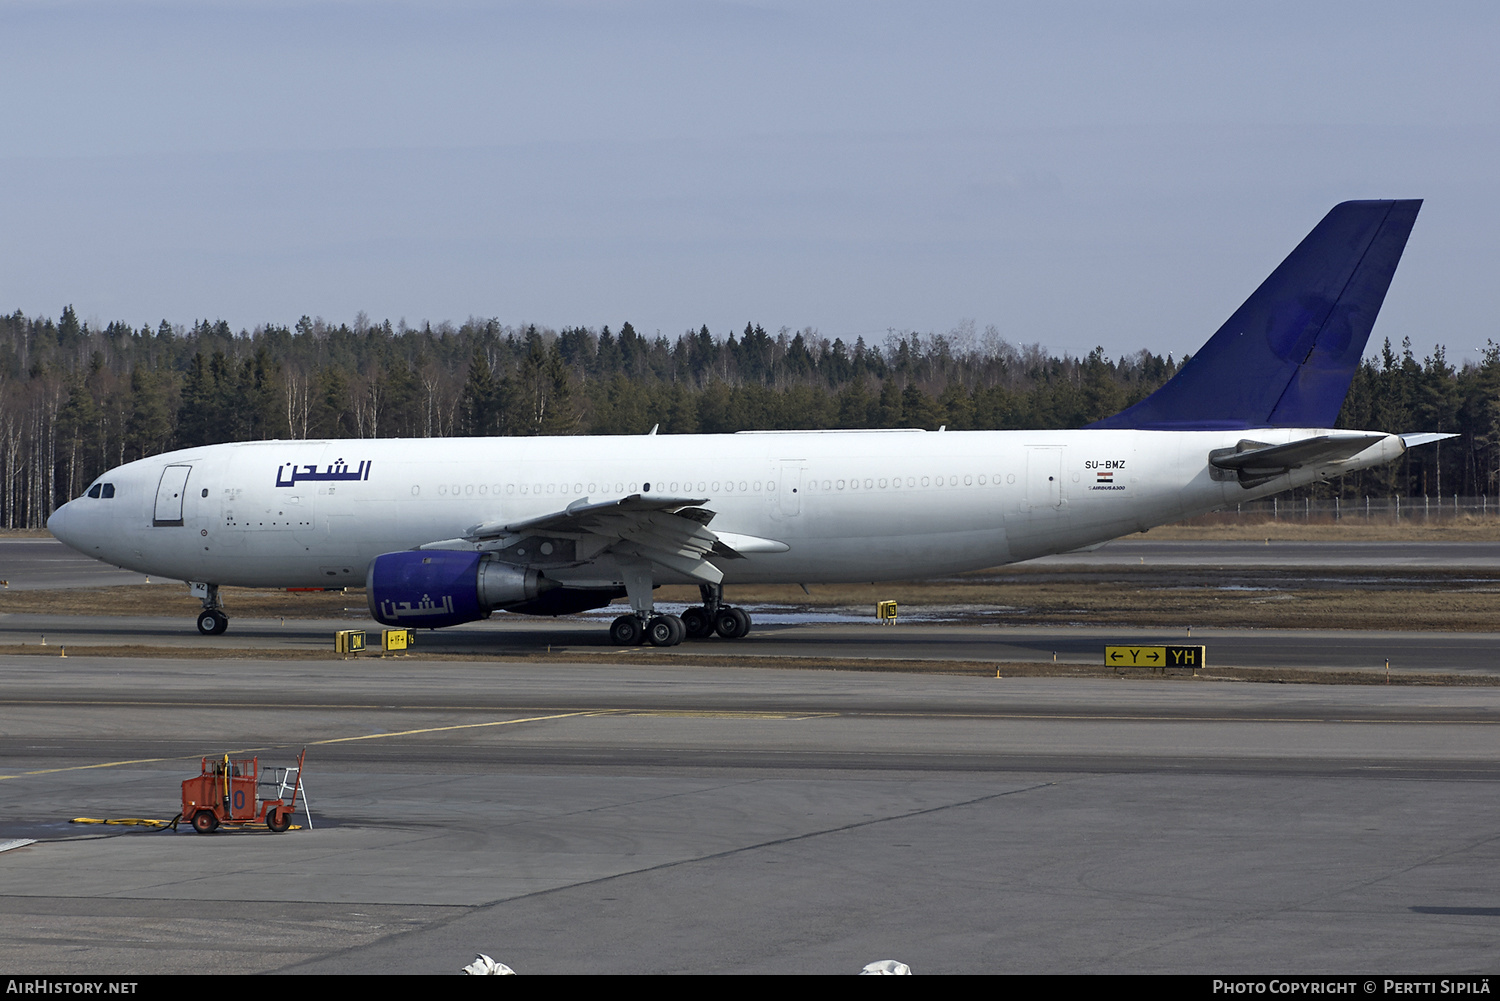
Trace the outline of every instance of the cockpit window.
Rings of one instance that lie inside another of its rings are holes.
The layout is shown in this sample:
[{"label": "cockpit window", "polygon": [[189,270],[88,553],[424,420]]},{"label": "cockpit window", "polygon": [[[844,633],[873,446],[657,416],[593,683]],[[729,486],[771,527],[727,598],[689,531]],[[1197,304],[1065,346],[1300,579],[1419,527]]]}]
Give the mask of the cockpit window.
[{"label": "cockpit window", "polygon": [[91,487],[87,493],[88,497],[97,499],[101,498],[108,499],[115,497],[115,486],[111,483],[96,483]]},{"label": "cockpit window", "polygon": [[102,484],[96,483],[91,487],[87,493],[87,497],[98,499],[101,495]]},{"label": "cockpit window", "polygon": [[113,498],[115,495],[115,486],[111,483],[104,483],[102,486],[102,497],[106,499]]}]

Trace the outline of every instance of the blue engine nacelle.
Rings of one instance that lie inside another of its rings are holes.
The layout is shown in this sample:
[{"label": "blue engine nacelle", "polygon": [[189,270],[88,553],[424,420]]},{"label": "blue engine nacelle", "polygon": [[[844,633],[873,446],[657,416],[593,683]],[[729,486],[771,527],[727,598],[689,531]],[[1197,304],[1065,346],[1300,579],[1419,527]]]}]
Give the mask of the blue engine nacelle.
[{"label": "blue engine nacelle", "polygon": [[414,628],[438,628],[486,618],[496,608],[529,601],[558,586],[537,571],[500,562],[476,552],[448,550],[417,550],[382,554],[371,562],[367,575],[367,600],[372,616],[385,625]]}]

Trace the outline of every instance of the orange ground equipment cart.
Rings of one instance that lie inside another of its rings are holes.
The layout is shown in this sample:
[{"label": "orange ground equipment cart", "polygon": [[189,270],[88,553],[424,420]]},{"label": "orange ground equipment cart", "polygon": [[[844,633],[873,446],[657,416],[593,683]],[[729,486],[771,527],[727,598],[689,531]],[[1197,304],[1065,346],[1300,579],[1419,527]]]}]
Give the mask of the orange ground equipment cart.
[{"label": "orange ground equipment cart", "polygon": [[[305,747],[297,759],[295,780],[289,798],[281,798],[286,791],[289,768],[269,767],[263,780],[257,757],[232,759],[227,755],[217,758],[203,757],[200,776],[182,782],[182,804],[181,819],[189,820],[198,833],[212,833],[222,824],[248,824],[263,820],[271,832],[282,833],[289,829],[301,787],[302,767],[306,751]],[[275,790],[275,796],[264,795],[263,791]]]}]

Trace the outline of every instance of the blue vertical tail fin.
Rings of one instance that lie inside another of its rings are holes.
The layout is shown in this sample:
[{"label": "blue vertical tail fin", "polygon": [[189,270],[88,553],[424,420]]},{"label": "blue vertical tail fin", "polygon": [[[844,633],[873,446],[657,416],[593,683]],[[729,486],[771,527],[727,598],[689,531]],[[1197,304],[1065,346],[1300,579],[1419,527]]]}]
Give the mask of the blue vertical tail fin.
[{"label": "blue vertical tail fin", "polygon": [[1331,427],[1339,412],[1419,210],[1422,200],[1344,202],[1335,206],[1185,366],[1151,396],[1115,415],[1090,425],[1095,428],[1196,430],[1265,427]]}]

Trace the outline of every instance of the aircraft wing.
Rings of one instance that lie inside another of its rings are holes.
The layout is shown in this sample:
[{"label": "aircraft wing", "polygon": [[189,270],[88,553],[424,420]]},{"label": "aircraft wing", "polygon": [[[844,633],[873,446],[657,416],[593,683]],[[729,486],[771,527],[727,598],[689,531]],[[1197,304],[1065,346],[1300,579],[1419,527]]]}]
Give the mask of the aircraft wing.
[{"label": "aircraft wing", "polygon": [[[480,548],[497,551],[506,559],[525,557],[523,542],[530,539],[566,540],[574,544],[570,551],[576,566],[605,554],[646,561],[706,583],[719,584],[724,575],[708,558],[740,559],[743,555],[707,526],[716,514],[702,506],[707,499],[634,495],[603,502],[576,501],[559,511],[515,521],[497,521],[471,526],[460,540],[432,543],[421,548]],[[784,544],[743,536],[729,537],[761,552],[787,551]]]}]

